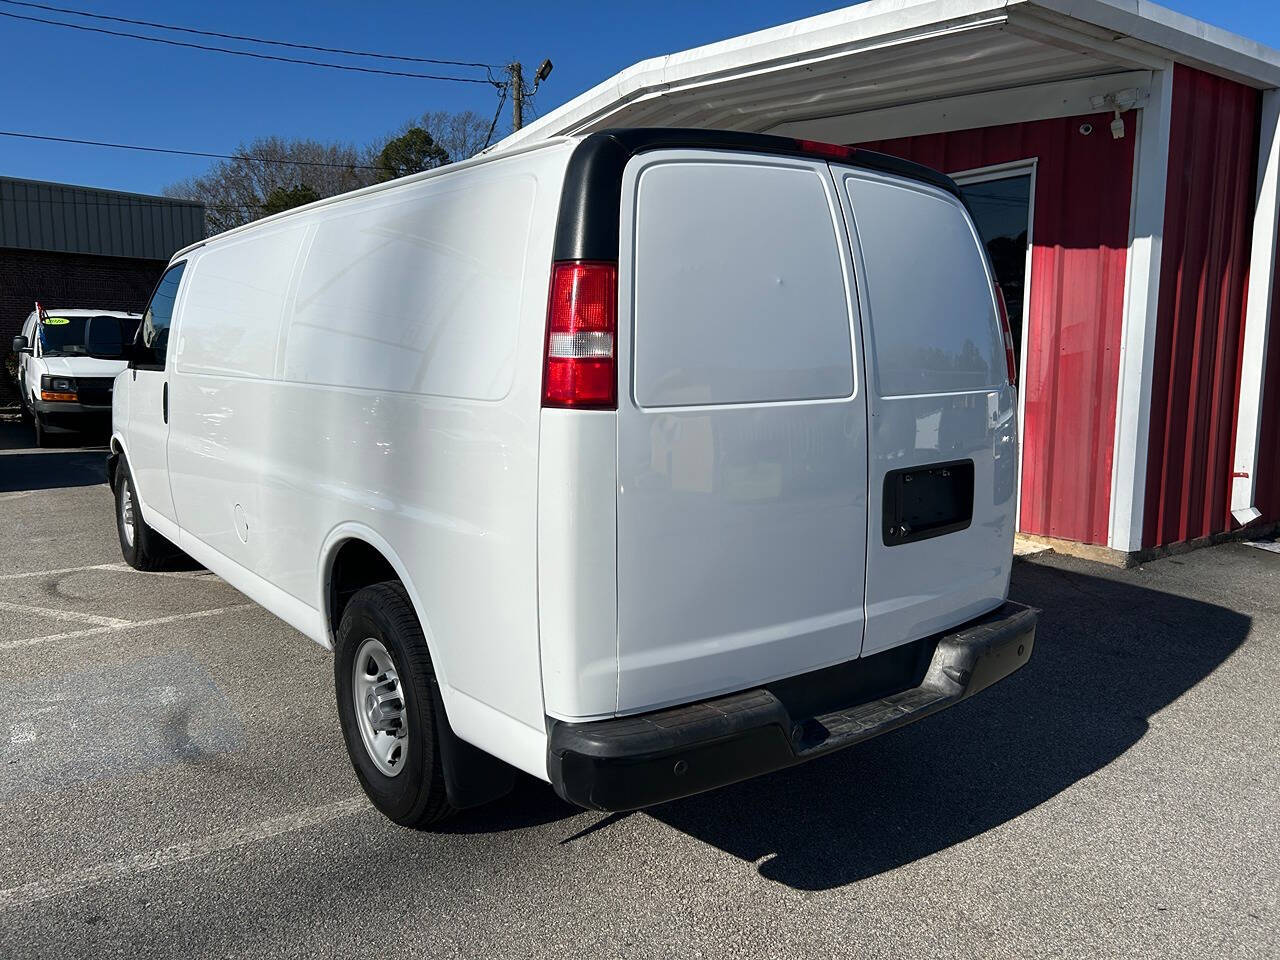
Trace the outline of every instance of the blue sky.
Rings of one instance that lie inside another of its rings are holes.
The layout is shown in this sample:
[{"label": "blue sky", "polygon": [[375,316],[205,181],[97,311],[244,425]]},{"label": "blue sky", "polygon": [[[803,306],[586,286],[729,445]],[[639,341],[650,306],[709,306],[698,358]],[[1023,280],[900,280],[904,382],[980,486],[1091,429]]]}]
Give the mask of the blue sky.
[{"label": "blue sky", "polygon": [[[225,153],[255,136],[273,134],[364,143],[426,110],[472,110],[492,116],[497,95],[485,86],[359,75],[180,49],[0,18],[4,55],[0,60],[0,86],[5,92],[0,129]],[[635,61],[848,5],[841,2],[738,0],[563,3],[531,1],[433,4],[318,0],[225,0],[219,4],[123,0],[47,0],[57,6],[291,41],[422,56],[501,63],[518,57],[531,71],[544,56],[554,60],[555,71],[538,96],[536,109],[545,112]],[[0,138],[0,174],[148,192],[207,168],[210,161]],[[1280,5],[1262,0],[1173,0],[1166,5],[1280,48]],[[90,23],[71,17],[0,4],[0,11]],[[432,72],[437,68],[409,64],[404,69]]]}]

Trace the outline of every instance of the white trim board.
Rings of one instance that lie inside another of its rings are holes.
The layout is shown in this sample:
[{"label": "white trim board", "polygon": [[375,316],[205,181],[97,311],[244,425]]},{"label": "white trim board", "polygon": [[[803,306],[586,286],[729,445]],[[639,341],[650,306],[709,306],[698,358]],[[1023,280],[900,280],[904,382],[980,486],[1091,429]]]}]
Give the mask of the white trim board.
[{"label": "white trim board", "polygon": [[1151,412],[1151,395],[1157,320],[1171,119],[1173,65],[1153,76],[1148,104],[1138,113],[1120,349],[1118,370],[1108,532],[1108,547],[1128,553],[1142,548]]},{"label": "white trim board", "polygon": [[767,131],[772,134],[804,137],[836,143],[850,143],[957,131],[998,125],[1097,113],[1091,98],[1130,88],[1148,89],[1151,83],[1152,71],[1141,70],[964,95],[832,117],[791,121],[775,125]]},{"label": "white trim board", "polygon": [[1270,90],[1263,93],[1256,201],[1254,217],[1242,349],[1242,364],[1232,468],[1231,507],[1234,519],[1242,525],[1260,517],[1256,504],[1256,480],[1259,445],[1261,441],[1262,401],[1265,384],[1269,326],[1275,303],[1275,272],[1280,213],[1280,90]]}]

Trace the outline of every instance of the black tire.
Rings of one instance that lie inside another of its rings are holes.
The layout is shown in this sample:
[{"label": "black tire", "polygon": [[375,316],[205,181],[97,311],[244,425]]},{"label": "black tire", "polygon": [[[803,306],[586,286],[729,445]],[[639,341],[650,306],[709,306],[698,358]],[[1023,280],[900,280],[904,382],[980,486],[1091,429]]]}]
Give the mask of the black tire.
[{"label": "black tire", "polygon": [[[360,589],[347,604],[337,634],[334,666],[338,713],[347,750],[360,783],[375,807],[394,822],[407,827],[425,828],[444,819],[456,812],[448,800],[437,731],[445,716],[435,674],[420,625],[403,586],[397,582],[384,582]],[[393,775],[384,774],[375,763],[363,739],[353,696],[356,654],[367,639],[379,640],[392,657],[398,677],[407,729],[407,754],[404,767]]]},{"label": "black tire", "polygon": [[42,418],[38,411],[32,411],[32,421],[34,433],[34,444],[36,448],[44,448],[50,445],[49,437]]},{"label": "black tire", "polygon": [[161,569],[177,555],[178,551],[170,542],[146,524],[139,509],[136,489],[127,463],[122,457],[117,468],[113,486],[117,530],[123,558],[133,568],[142,571],[153,571]]}]

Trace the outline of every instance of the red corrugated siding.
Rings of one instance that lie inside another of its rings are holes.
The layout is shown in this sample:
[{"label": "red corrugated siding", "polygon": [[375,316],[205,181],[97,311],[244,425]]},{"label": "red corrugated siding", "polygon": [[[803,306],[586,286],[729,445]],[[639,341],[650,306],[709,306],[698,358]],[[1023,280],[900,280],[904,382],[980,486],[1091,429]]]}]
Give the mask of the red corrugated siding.
[{"label": "red corrugated siding", "polygon": [[[1009,125],[863,144],[953,173],[1018,160],[1038,158],[1035,201],[1030,301],[1026,306],[1026,366],[1021,523],[1024,532],[1100,544],[1107,541],[1116,396],[1130,210],[1134,141],[1133,114],[1125,115],[1126,137],[1117,141],[1109,134],[1110,115],[1104,114]],[[1090,136],[1079,133],[1084,122],[1093,124]]]},{"label": "red corrugated siding", "polygon": [[[1262,522],[1280,521],[1280,290],[1276,290],[1273,295],[1263,397],[1262,431],[1259,445],[1256,496],[1256,505],[1262,515]],[[1278,248],[1273,277],[1280,278],[1280,248]]]},{"label": "red corrugated siding", "polygon": [[1180,65],[1174,72],[1168,179],[1152,389],[1152,403],[1144,519],[1144,547],[1184,541],[1231,529],[1230,486],[1255,183],[1260,101],[1257,90]]}]

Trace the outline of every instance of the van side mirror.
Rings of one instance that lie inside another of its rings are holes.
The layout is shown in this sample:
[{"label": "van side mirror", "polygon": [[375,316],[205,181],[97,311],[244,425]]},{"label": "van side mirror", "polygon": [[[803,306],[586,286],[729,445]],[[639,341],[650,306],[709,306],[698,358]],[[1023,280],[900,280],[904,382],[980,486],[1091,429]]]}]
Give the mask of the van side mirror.
[{"label": "van side mirror", "polygon": [[132,337],[126,327],[126,318],[107,316],[94,316],[87,319],[85,327],[85,352],[91,357],[104,360],[128,360],[131,352]]},{"label": "van side mirror", "polygon": [[18,335],[13,338],[12,343],[12,352],[16,355],[31,351],[31,347],[27,337],[22,335]]}]

